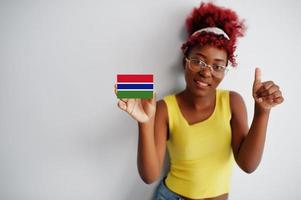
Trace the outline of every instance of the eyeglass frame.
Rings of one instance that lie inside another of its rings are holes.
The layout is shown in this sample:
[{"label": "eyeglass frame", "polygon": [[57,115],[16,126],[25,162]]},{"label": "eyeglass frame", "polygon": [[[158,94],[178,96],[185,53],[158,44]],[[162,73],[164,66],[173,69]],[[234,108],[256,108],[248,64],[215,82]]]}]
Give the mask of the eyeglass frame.
[{"label": "eyeglass frame", "polygon": [[[190,65],[191,60],[196,60],[200,63],[198,64],[203,63],[204,65],[204,67],[201,67],[199,64],[200,68],[200,72],[203,68],[204,69],[208,67],[209,68],[212,75],[217,76],[215,75],[211,72],[215,72],[219,73],[218,72],[214,70],[212,65],[207,64],[207,63],[200,59],[196,59],[192,58],[192,59],[185,56],[186,63],[187,62],[189,63],[189,67],[191,71],[198,72],[196,71],[191,69]],[[217,67],[222,67],[223,69],[223,71],[221,71],[222,75],[224,75],[226,73],[230,70],[228,66],[229,65],[221,65],[223,66],[219,66]]]}]

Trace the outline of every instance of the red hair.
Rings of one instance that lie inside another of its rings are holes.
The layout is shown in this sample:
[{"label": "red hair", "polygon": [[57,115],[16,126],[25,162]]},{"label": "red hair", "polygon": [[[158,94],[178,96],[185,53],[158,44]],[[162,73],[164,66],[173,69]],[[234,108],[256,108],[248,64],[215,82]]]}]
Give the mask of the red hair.
[{"label": "red hair", "polygon": [[[227,53],[229,62],[230,61],[233,67],[237,65],[234,54],[236,47],[237,38],[243,36],[246,29],[244,22],[244,20],[239,19],[238,15],[232,10],[214,5],[213,3],[201,3],[200,7],[193,9],[191,13],[186,20],[186,26],[189,36],[186,42],[181,47],[185,56],[187,56],[190,50],[194,47],[198,46],[211,45],[221,49],[225,49]],[[207,27],[217,27],[221,29],[229,36],[230,40],[228,40],[222,36],[214,34],[215,33],[205,32],[199,33],[192,35],[195,32],[201,29]]]}]

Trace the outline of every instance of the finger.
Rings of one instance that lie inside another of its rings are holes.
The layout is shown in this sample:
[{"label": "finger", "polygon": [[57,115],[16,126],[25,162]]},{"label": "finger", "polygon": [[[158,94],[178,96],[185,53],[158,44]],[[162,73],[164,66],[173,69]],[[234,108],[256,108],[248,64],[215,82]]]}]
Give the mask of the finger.
[{"label": "finger", "polygon": [[282,98],[280,97],[284,98],[282,96],[282,92],[279,90],[273,93],[274,94],[269,95],[269,98],[274,99],[274,100],[278,98]]},{"label": "finger", "polygon": [[280,101],[278,100],[282,98],[283,100],[282,94],[280,90],[277,91],[270,95],[269,96],[261,97],[262,98],[266,101],[269,102],[275,102]]},{"label": "finger", "polygon": [[267,90],[274,85],[274,82],[272,81],[265,81],[267,82],[263,82],[261,87],[256,91],[256,96],[260,96],[261,94],[262,93]]},{"label": "finger", "polygon": [[158,95],[154,92],[153,94],[152,103],[155,103],[156,101],[156,95]]},{"label": "finger", "polygon": [[154,104],[156,101],[156,93],[154,91],[153,96],[152,98],[148,100],[149,103]]},{"label": "finger", "polygon": [[267,97],[259,97],[263,100],[261,101],[264,102],[270,105],[274,105],[275,103],[273,98]]},{"label": "finger", "polygon": [[285,99],[281,96],[282,97],[279,97],[275,99],[274,100],[275,103],[279,104],[283,102],[284,100]]},{"label": "finger", "polygon": [[118,85],[114,84],[114,92],[117,97],[117,86]]},{"label": "finger", "polygon": [[259,91],[257,94],[260,96],[268,96],[275,93],[275,92],[279,91],[279,86],[278,86],[274,84],[270,85],[272,86],[269,85],[265,87],[269,89],[267,89],[263,88],[265,89],[263,91]]},{"label": "finger", "polygon": [[252,91],[253,89],[253,97],[254,97],[256,101],[261,102],[261,99],[258,99],[256,93],[261,86],[262,85],[261,80],[261,72],[260,68],[256,68],[255,71],[254,80],[253,87]]},{"label": "finger", "polygon": [[268,103],[273,103],[274,102],[274,98],[273,98],[270,96],[266,97],[265,96],[265,101],[270,102]]},{"label": "finger", "polygon": [[274,99],[281,97],[282,97],[282,92],[279,90],[276,91],[269,96],[272,96],[273,100]]},{"label": "finger", "polygon": [[268,102],[273,105],[279,104],[283,102],[284,101],[283,97],[277,97],[279,98],[264,100],[267,102]]},{"label": "finger", "polygon": [[262,98],[255,98],[255,102],[256,101],[260,103],[263,102],[264,99]]},{"label": "finger", "polygon": [[255,71],[254,83],[261,83],[261,72],[260,68],[256,68]]},{"label": "finger", "polygon": [[125,98],[120,99],[122,102],[127,103],[129,99]]},{"label": "finger", "polygon": [[118,107],[123,110],[126,111],[127,107],[127,104],[124,102],[120,100],[119,102],[118,100]]},{"label": "finger", "polygon": [[260,97],[267,101],[272,102],[276,99],[280,97],[282,97],[282,95],[280,91],[277,91],[272,94],[264,97]]},{"label": "finger", "polygon": [[[137,99],[133,99],[134,101],[134,105],[132,107],[131,111],[128,113],[132,114],[134,111],[137,104]],[[130,107],[129,106],[129,108],[130,108]]]}]

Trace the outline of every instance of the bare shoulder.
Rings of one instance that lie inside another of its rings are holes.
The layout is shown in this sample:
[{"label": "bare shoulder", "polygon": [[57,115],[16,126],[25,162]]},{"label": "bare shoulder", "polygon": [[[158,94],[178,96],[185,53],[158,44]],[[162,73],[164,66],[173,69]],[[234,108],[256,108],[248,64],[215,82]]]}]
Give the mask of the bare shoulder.
[{"label": "bare shoulder", "polygon": [[157,102],[156,110],[155,123],[155,135],[156,135],[163,140],[167,140],[169,137],[168,113],[167,108],[166,102],[162,99]]},{"label": "bare shoulder", "polygon": [[228,92],[230,92],[230,97],[231,103],[232,101],[235,102],[243,101],[243,100],[242,96],[238,93],[239,92],[233,91],[232,90]]},{"label": "bare shoulder", "polygon": [[167,106],[164,100],[162,99],[158,101],[157,102],[157,109],[159,106],[162,110],[162,108],[167,110]]},{"label": "bare shoulder", "polygon": [[230,93],[230,99],[231,107],[235,107],[235,105],[239,104],[244,103],[244,101],[242,97],[238,92],[234,91],[231,90]]},{"label": "bare shoulder", "polygon": [[243,107],[245,107],[245,104],[243,98],[238,92],[234,91],[230,91],[230,101],[231,109],[232,113],[240,112]]},{"label": "bare shoulder", "polygon": [[158,119],[165,121],[163,122],[168,122],[168,114],[166,102],[162,99],[162,100],[157,101],[156,110],[156,118],[160,118]]}]

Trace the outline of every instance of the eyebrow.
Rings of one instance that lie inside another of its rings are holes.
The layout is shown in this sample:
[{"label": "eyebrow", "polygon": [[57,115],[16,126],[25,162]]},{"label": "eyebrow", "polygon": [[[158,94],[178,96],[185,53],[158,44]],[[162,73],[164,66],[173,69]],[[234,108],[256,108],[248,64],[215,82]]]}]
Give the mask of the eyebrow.
[{"label": "eyebrow", "polygon": [[[214,61],[225,62],[225,60],[223,59],[218,58],[214,58]],[[205,58],[206,59],[208,58],[204,55],[200,53],[197,53],[195,54]]]}]

